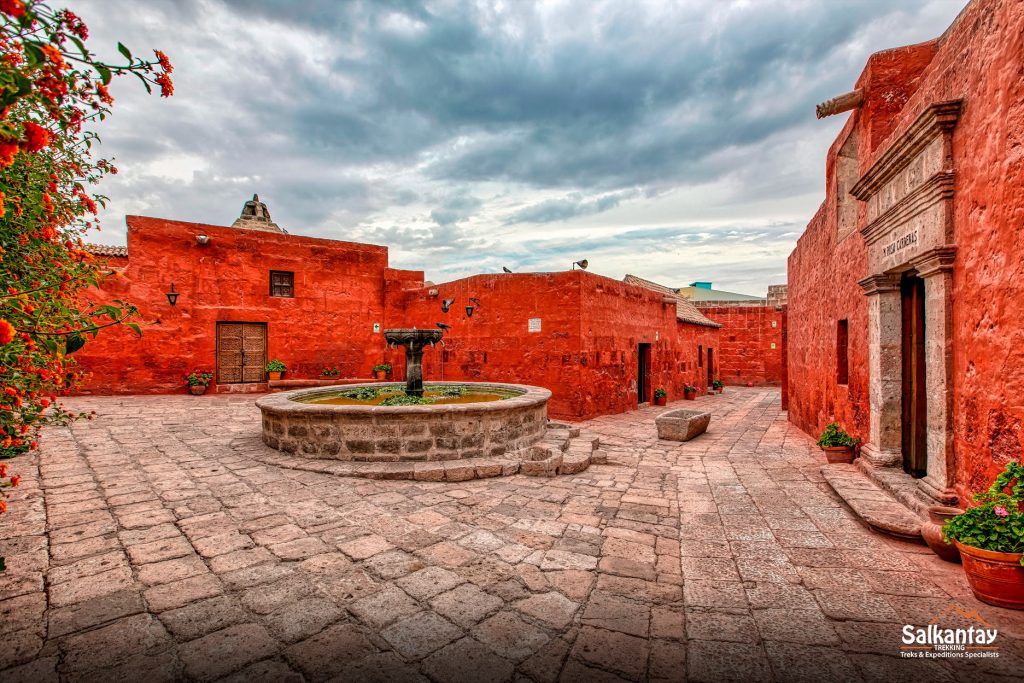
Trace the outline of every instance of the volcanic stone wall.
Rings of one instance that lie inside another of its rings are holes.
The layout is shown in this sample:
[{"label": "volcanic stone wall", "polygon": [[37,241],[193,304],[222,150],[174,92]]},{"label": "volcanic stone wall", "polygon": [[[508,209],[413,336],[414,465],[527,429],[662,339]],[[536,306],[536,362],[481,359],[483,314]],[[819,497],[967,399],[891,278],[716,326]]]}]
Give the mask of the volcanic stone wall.
[{"label": "volcanic stone wall", "polygon": [[783,311],[771,306],[702,306],[698,307],[703,314],[722,325],[717,352],[721,379],[727,385],[778,385],[782,382],[783,326]]},{"label": "volcanic stone wall", "polygon": [[[867,275],[864,241],[858,230],[837,244],[837,206],[852,199],[837,191],[836,154],[852,133],[859,136],[857,167],[862,175],[932,103],[962,100],[962,109],[952,135],[954,177],[953,228],[956,250],[952,274],[952,343],[947,350],[952,360],[955,487],[965,501],[970,493],[984,489],[1007,460],[1021,457],[1024,428],[1024,330],[1019,307],[1024,298],[1024,2],[980,0],[971,3],[939,40],[875,54],[855,85],[864,91],[864,105],[854,113],[828,153],[826,168],[826,199],[789,258],[789,419],[813,435],[832,419],[838,419],[855,435],[868,438],[867,299],[856,282]],[[840,386],[836,380],[836,326],[839,319],[849,320],[849,384]],[[864,206],[859,206],[858,227],[864,226]]]},{"label": "volcanic stone wall", "polygon": [[[646,401],[656,387],[665,387],[671,401],[682,398],[684,385],[690,383],[706,391],[706,371],[697,365],[697,346],[717,346],[718,329],[678,322],[674,303],[665,304],[660,293],[581,271],[549,273],[480,275],[436,286],[434,296],[429,288],[408,293],[400,306],[408,326],[433,327],[439,321],[451,327],[445,332],[444,345],[424,352],[424,377],[432,380],[509,382],[547,387],[554,393],[547,409],[553,417],[577,420],[634,409],[638,402],[639,344],[650,344],[651,380]],[[402,368],[401,350],[394,350],[389,356],[399,379]],[[478,300],[471,318],[464,311],[471,297]],[[447,315],[440,310],[444,299],[455,299]]]}]

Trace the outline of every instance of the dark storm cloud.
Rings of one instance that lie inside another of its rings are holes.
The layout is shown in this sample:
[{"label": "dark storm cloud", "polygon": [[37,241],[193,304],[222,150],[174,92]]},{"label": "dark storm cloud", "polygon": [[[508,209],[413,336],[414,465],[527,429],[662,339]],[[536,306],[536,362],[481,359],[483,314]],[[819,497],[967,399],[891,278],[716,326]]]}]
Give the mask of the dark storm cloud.
[{"label": "dark storm cloud", "polygon": [[[140,52],[155,46],[172,55],[177,94],[169,101],[146,98],[132,82],[115,85],[115,115],[102,129],[105,153],[116,155],[124,172],[101,188],[112,197],[112,213],[143,213],[228,223],[253,190],[267,201],[277,222],[293,232],[372,240],[391,246],[396,262],[448,274],[513,262],[520,268],[560,263],[581,244],[561,238],[560,231],[608,213],[641,225],[664,224],[665,217],[644,218],[644,206],[719,180],[729,187],[715,196],[721,218],[751,217],[755,201],[770,199],[785,217],[813,212],[812,194],[821,192],[824,151],[842,120],[814,121],[813,104],[850,87],[871,51],[935,37],[956,14],[960,3],[941,0],[814,2],[800,0],[651,2],[418,2],[411,0],[158,0],[110,3],[105,0],[67,0],[92,27],[94,49],[110,56],[118,39]],[[776,259],[795,238],[762,233],[770,216],[735,222],[742,236],[716,235],[759,257]],[[651,259],[686,258],[686,253],[660,255],[644,235],[621,227],[584,245],[613,255],[645,252]],[[751,238],[776,245],[769,256],[750,251]],[[669,238],[702,246],[700,229]],[[507,225],[516,233],[495,237]]]}]

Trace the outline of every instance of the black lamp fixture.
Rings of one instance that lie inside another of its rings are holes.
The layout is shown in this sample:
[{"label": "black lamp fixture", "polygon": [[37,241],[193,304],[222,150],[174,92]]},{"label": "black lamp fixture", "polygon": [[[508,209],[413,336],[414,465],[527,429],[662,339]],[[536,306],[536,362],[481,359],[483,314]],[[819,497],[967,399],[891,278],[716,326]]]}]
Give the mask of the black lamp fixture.
[{"label": "black lamp fixture", "polygon": [[467,317],[472,317],[475,308],[480,306],[480,302],[479,299],[471,297],[469,300],[471,303],[465,307],[465,310]]},{"label": "black lamp fixture", "polygon": [[446,299],[442,301],[442,312],[448,313],[451,306],[456,299],[452,298],[450,299]]},{"label": "black lamp fixture", "polygon": [[170,291],[166,293],[168,301],[171,306],[175,306],[177,299],[179,295],[175,290],[173,282],[172,282],[170,287]]},{"label": "black lamp fixture", "polygon": [[572,269],[575,270],[578,265],[581,270],[587,270],[589,263],[587,259],[583,259],[573,263]]}]

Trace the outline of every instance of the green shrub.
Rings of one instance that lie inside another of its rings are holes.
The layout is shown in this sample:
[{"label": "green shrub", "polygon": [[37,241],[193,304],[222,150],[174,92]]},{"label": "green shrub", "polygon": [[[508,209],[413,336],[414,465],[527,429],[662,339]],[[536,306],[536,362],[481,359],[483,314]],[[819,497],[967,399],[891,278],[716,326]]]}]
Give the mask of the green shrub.
[{"label": "green shrub", "polygon": [[823,448],[830,447],[854,447],[858,442],[850,435],[841,428],[837,422],[832,422],[826,426],[818,441],[818,445]]},{"label": "green shrub", "polygon": [[383,363],[373,366],[373,372],[391,372],[392,366],[388,363]]},{"label": "green shrub", "polygon": [[654,394],[655,398],[663,398],[667,396],[667,392],[665,388],[660,387],[654,390]]},{"label": "green shrub", "polygon": [[285,364],[281,361],[277,359],[274,359],[267,363],[264,369],[268,372],[285,372],[287,368]]},{"label": "green shrub", "polygon": [[340,392],[340,396],[350,399],[357,400],[371,400],[376,398],[380,395],[381,391],[380,389],[369,387],[363,387],[355,389],[347,390]]}]

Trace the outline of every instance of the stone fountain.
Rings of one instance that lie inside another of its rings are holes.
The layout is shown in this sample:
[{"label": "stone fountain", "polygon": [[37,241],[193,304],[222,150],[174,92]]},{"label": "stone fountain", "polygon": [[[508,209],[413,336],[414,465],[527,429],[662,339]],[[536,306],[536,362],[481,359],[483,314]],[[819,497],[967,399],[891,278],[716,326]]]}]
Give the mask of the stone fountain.
[{"label": "stone fountain", "polygon": [[422,357],[424,347],[428,344],[432,346],[442,339],[443,332],[439,329],[432,329],[403,328],[384,330],[384,339],[391,345],[405,346],[406,372],[406,394],[410,396],[423,397]]}]

